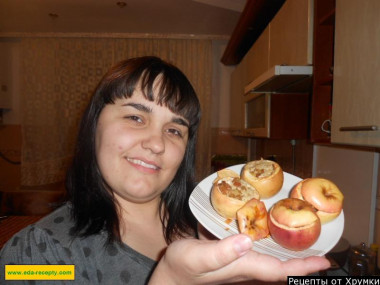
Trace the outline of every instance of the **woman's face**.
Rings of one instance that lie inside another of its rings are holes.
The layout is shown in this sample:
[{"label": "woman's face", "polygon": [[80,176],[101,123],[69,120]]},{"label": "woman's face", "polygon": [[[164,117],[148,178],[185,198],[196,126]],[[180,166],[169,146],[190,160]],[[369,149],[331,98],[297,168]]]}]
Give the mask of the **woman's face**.
[{"label": "woman's face", "polygon": [[188,139],[188,123],[186,119],[173,113],[167,108],[145,99],[140,89],[136,89],[131,98],[116,99],[115,104],[107,104],[101,112],[96,129],[96,154],[99,167],[103,177],[114,193],[117,200],[121,199],[136,203],[143,203],[157,198],[167,187],[173,179],[183,159]]}]

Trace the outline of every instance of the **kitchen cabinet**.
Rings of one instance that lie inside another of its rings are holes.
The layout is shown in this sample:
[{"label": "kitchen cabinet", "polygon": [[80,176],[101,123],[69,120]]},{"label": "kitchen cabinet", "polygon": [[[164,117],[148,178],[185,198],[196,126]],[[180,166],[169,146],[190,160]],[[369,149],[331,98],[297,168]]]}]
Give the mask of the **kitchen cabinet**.
[{"label": "kitchen cabinet", "polygon": [[282,6],[286,0],[256,0],[252,1],[246,1],[246,3],[231,37],[221,59],[221,62],[226,65],[235,65],[239,63],[259,37]]},{"label": "kitchen cabinet", "polygon": [[245,80],[244,85],[245,86],[252,81],[268,70],[269,68],[269,26],[263,31],[263,32],[248,52],[242,61],[245,66],[246,64],[246,76]]},{"label": "kitchen cabinet", "polygon": [[245,87],[244,81],[245,67],[244,62],[241,62],[233,71],[231,75],[230,94],[231,92],[230,101],[230,127],[233,131],[233,129],[240,129],[244,128],[244,101],[243,103],[244,85]]},{"label": "kitchen cabinet", "polygon": [[276,65],[303,66],[312,64],[313,38],[313,11],[312,0],[287,0],[245,56],[242,61],[249,62],[248,76],[249,82],[246,84],[255,80]]},{"label": "kitchen cabinet", "polygon": [[250,82],[268,69],[269,49],[269,28],[268,26],[258,38],[255,44],[244,57],[241,62],[237,65],[232,73],[231,78],[230,115],[230,127],[233,129],[241,129],[245,127],[244,112],[244,108],[245,86]]},{"label": "kitchen cabinet", "polygon": [[307,138],[308,123],[307,119],[308,115],[309,95],[308,93],[252,93],[245,95],[246,115],[246,122],[244,131],[242,135],[250,137],[278,139],[303,139]]},{"label": "kitchen cabinet", "polygon": [[[268,72],[273,69],[275,65],[310,65],[312,62],[312,55],[313,13],[312,0],[287,0],[283,5],[246,54],[238,65],[236,65],[231,77],[231,100],[230,125],[231,129],[244,127],[244,107],[245,87]],[[290,93],[294,92],[293,89]]]},{"label": "kitchen cabinet", "polygon": [[245,86],[250,82],[268,69],[269,49],[269,27],[267,27],[259,37],[254,45],[245,56],[241,62],[237,65],[232,73],[231,78],[230,114],[230,127],[233,129],[243,129],[245,124],[244,117],[244,108]]},{"label": "kitchen cabinet", "polygon": [[332,94],[333,86],[334,45],[335,15],[335,0],[319,0],[314,2],[314,29],[313,68],[313,83],[311,105],[310,134],[310,141],[314,143],[330,143],[330,134],[329,123],[331,119]]},{"label": "kitchen cabinet", "polygon": [[359,1],[355,0],[336,0],[335,25],[334,78],[331,141],[333,143],[380,147],[380,96],[378,95],[380,88],[380,20],[379,16],[380,10],[380,1],[376,0]]},{"label": "kitchen cabinet", "polygon": [[270,23],[269,52],[269,67],[273,67],[275,65],[308,65],[312,64],[313,22],[313,0],[287,0]]}]

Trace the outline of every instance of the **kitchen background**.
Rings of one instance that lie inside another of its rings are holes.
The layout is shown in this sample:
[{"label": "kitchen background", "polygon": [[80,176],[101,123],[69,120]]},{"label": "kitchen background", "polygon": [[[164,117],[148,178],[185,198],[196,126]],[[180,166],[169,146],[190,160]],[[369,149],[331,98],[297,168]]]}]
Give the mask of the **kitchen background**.
[{"label": "kitchen background", "polygon": [[[87,100],[100,77],[111,64],[125,57],[149,54],[155,54],[172,61],[185,71],[199,94],[203,111],[197,159],[197,177],[199,181],[221,167],[261,158],[274,159],[288,172],[303,178],[317,176],[332,179],[341,189],[345,196],[344,210],[346,222],[343,236],[352,244],[380,242],[379,185],[379,162],[380,130],[340,132],[340,127],[363,126],[380,126],[379,98],[376,94],[380,87],[378,76],[380,68],[380,24],[377,16],[380,11],[379,1],[333,0],[214,1],[218,3],[242,3],[240,7],[216,7],[202,1],[161,1],[173,6],[192,4],[205,11],[204,17],[188,20],[193,29],[179,31],[177,25],[165,25],[161,18],[163,27],[157,24],[147,33],[147,23],[135,26],[131,23],[119,21],[112,31],[107,31],[104,19],[93,26],[80,23],[86,28],[78,31],[75,26],[75,16],[71,21],[62,14],[51,10],[55,6],[32,6],[30,1],[24,2],[18,13],[14,14],[17,7],[5,1],[0,3],[0,77],[1,83],[0,116],[0,214],[5,215],[42,215],[52,210],[64,196],[63,177],[70,158],[78,120]],[[247,96],[251,91],[272,94],[272,103],[277,94],[305,93],[308,99],[306,116],[289,123],[287,119],[300,112],[296,106],[285,106],[276,112],[280,118],[268,123],[269,135],[264,137],[249,133],[245,125],[245,104]],[[293,83],[288,89],[271,83],[283,77],[271,73],[273,66],[313,66],[313,74]],[[212,27],[204,21],[206,16],[224,28],[204,31],[198,25]],[[46,14],[48,23],[27,16],[28,10]],[[292,137],[288,132],[301,126],[300,133]],[[172,20],[183,23],[183,19],[172,16]],[[125,9],[139,1],[129,1]],[[283,130],[280,134],[273,134],[276,128]],[[259,89],[269,84],[269,89]]]}]

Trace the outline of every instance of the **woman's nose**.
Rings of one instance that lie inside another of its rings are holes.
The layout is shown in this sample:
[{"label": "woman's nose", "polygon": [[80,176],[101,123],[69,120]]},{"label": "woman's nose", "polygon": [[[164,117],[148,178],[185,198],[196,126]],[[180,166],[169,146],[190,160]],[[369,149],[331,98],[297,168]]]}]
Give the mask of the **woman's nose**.
[{"label": "woman's nose", "polygon": [[160,132],[155,133],[151,132],[152,133],[148,134],[147,138],[143,140],[142,145],[143,148],[146,149],[150,149],[153,153],[158,154],[163,153],[165,149],[165,146],[163,134]]}]

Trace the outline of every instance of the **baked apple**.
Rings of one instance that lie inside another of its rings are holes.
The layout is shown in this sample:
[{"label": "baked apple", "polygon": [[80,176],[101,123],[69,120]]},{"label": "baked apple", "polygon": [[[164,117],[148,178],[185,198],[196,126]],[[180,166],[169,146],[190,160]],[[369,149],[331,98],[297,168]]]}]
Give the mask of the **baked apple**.
[{"label": "baked apple", "polygon": [[241,208],[237,212],[238,227],[240,232],[245,234],[249,236],[253,241],[259,240],[268,236],[269,232],[267,220],[268,220],[267,215],[267,210],[265,204],[261,201],[257,199],[251,199]]},{"label": "baked apple", "polygon": [[331,181],[327,179],[321,178],[308,178],[301,181],[294,186],[289,197],[301,199],[306,201],[313,205],[317,210],[317,214],[320,219],[322,224],[329,222],[336,218],[340,213],[342,211],[343,205],[344,196],[337,186]]},{"label": "baked apple", "polygon": [[260,195],[261,199],[269,198],[273,196],[279,192],[282,187],[283,183],[284,177],[282,169],[278,163],[268,160],[262,160],[255,160],[247,163],[243,168],[241,172],[241,178],[250,184],[258,190]]},{"label": "baked apple", "polygon": [[254,198],[259,199],[260,197],[258,191],[254,187],[238,177],[226,177],[216,181],[212,186],[211,195],[211,203],[215,210],[222,216],[229,219],[236,219],[236,214],[237,210],[244,206],[248,201]]},{"label": "baked apple", "polygon": [[285,248],[297,251],[305,250],[313,245],[317,240],[321,231],[321,223],[314,207],[306,201],[294,198],[287,198],[279,201],[272,206],[268,215],[268,225],[270,234],[277,243]]},{"label": "baked apple", "polygon": [[213,182],[214,183],[215,183],[219,180],[228,177],[236,177],[240,178],[240,174],[230,169],[227,168],[217,171],[217,176]]}]

